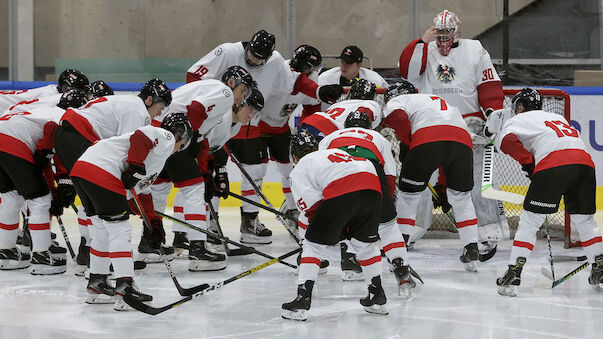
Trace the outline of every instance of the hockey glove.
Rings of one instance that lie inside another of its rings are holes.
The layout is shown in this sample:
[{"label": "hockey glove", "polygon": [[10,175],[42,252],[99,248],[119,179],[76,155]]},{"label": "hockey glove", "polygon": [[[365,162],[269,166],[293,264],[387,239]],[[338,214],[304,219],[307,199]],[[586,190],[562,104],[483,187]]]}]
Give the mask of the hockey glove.
[{"label": "hockey glove", "polygon": [[228,197],[229,187],[229,180],[227,171],[225,167],[221,167],[217,169],[216,174],[213,180],[214,184],[214,195],[225,199]]},{"label": "hockey glove", "polygon": [[63,214],[63,204],[58,193],[54,190],[52,193],[51,201],[51,205],[49,211],[50,214],[55,217],[60,216]]},{"label": "hockey glove", "polygon": [[130,163],[122,175],[122,181],[124,185],[125,189],[132,189],[139,181],[145,177],[146,173],[145,167],[138,165]]},{"label": "hockey glove", "polygon": [[51,150],[37,150],[33,156],[35,166],[40,170],[44,170],[49,164],[54,154]]},{"label": "hockey glove", "polygon": [[526,172],[526,177],[528,177],[531,181],[535,165],[534,163],[529,163],[527,164],[523,164],[522,166],[522,170]]},{"label": "hockey glove", "polygon": [[330,104],[334,103],[340,98],[344,91],[343,86],[334,84],[336,85],[323,85],[318,88],[318,98],[323,102]]},{"label": "hockey glove", "polygon": [[432,198],[434,208],[441,207],[444,213],[448,213],[452,207],[449,203],[447,198],[446,187],[446,186],[439,183],[438,183],[433,187],[436,192],[438,196],[439,200],[434,196]]},{"label": "hockey glove", "polygon": [[66,176],[62,176],[57,179],[58,186],[57,184],[57,193],[64,208],[68,208],[68,207],[75,202],[76,192],[72,180]]}]

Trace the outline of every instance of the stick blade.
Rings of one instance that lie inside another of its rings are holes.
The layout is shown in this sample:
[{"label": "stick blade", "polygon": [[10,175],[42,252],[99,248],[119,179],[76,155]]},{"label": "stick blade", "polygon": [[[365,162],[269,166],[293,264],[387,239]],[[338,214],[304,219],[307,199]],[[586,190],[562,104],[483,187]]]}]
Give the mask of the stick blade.
[{"label": "stick blade", "polygon": [[152,315],[156,315],[165,311],[168,309],[173,308],[171,304],[167,306],[158,308],[153,307],[144,303],[137,299],[133,296],[129,294],[125,294],[123,297],[124,302],[131,307],[140,312]]},{"label": "stick blade", "polygon": [[183,296],[191,296],[197,293],[210,287],[210,285],[206,283],[200,285],[189,288],[183,288],[179,289],[179,293]]},{"label": "stick blade", "polygon": [[489,199],[498,200],[518,205],[523,205],[524,200],[525,196],[515,193],[503,191],[496,190],[491,186],[481,191],[483,192],[480,194],[485,198]]}]

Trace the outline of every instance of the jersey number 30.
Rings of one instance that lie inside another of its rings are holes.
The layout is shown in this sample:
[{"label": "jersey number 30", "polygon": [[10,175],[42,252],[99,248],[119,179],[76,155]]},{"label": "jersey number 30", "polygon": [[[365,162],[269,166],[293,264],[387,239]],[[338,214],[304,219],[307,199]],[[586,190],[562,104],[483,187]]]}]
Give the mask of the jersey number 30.
[{"label": "jersey number 30", "polygon": [[559,138],[567,136],[570,137],[577,137],[579,136],[578,131],[574,129],[566,123],[562,121],[545,121],[545,125],[550,128],[553,129]]}]

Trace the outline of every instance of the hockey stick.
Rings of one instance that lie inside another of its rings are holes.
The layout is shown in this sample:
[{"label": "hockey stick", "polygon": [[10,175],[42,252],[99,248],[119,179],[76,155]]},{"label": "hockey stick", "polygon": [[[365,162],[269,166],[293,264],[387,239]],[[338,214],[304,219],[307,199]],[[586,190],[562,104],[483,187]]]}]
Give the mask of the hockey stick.
[{"label": "hockey stick", "polygon": [[208,203],[210,210],[212,216],[216,223],[216,229],[220,238],[220,240],[226,252],[227,256],[233,256],[248,255],[254,253],[250,251],[243,248],[230,249],[227,244],[224,240],[224,236],[218,219],[218,215],[215,210],[211,201],[211,199]]},{"label": "hockey stick", "polygon": [[549,254],[549,261],[551,268],[551,270],[552,280],[555,281],[555,274],[553,260],[553,256],[552,252],[550,235],[548,225],[548,219],[546,215],[545,216],[544,225],[545,229],[547,242]]},{"label": "hockey stick", "polygon": [[[497,249],[497,245],[494,248],[487,253],[486,254],[482,254],[478,252],[478,259],[480,262],[484,262],[490,259],[495,255]],[[428,183],[428,187],[434,197],[438,202],[442,207],[442,201],[438,194],[430,183]],[[449,210],[446,214],[450,219],[455,226],[456,222],[454,216],[453,216],[451,211]]]},{"label": "hockey stick", "polygon": [[73,261],[76,261],[76,255],[73,249],[64,225],[60,216],[56,216],[59,226],[65,242]]},{"label": "hockey stick", "polygon": [[494,146],[489,145],[484,147],[483,164],[481,194],[484,198],[503,201],[519,205],[523,205],[525,196],[515,193],[497,190],[493,187],[493,166]]},{"label": "hockey stick", "polygon": [[[241,172],[250,183],[254,189],[257,194],[262,198],[271,209],[276,210],[274,207],[261,191],[260,189],[252,179],[251,177],[243,167],[242,165],[236,158],[229,150],[226,145],[223,148],[225,151]],[[301,246],[300,243],[300,239],[287,227],[286,222],[283,217],[277,214],[277,218],[297,244]]]},{"label": "hockey stick", "polygon": [[590,263],[586,262],[581,265],[567,274],[563,277],[557,280],[554,280],[550,271],[543,267],[541,269],[541,273],[547,278],[551,280],[553,280],[551,287],[552,288],[556,287],[557,286],[563,282],[567,280],[588,266],[589,264]]},{"label": "hockey stick", "polygon": [[143,303],[134,297],[128,294],[124,295],[123,300],[131,307],[141,312],[152,315],[156,315],[183,304],[191,300],[222,287],[230,283],[269,266],[281,260],[296,254],[302,250],[301,247],[296,249],[262,264],[258,266],[254,267],[235,276],[210,286],[206,283],[198,286],[201,290],[175,302],[161,307],[154,307]]},{"label": "hockey stick", "polygon": [[279,215],[292,221],[296,222],[298,221],[291,218],[286,214],[282,212],[269,207],[263,205],[252,200],[239,195],[235,193],[229,191],[228,194],[229,195],[242,201],[258,207],[270,212],[275,213],[273,214]]},{"label": "hockey stick", "polygon": [[[183,296],[192,294],[198,292],[204,288],[199,286],[195,286],[190,288],[183,288],[179,283],[166,256],[165,255],[160,244],[159,249],[160,255],[166,267],[168,272],[178,291]],[[128,191],[130,191],[134,198],[134,201],[140,213],[142,218],[145,225],[149,231],[153,232],[151,224],[142,206],[142,204],[138,195],[133,188]]]},{"label": "hockey stick", "polygon": [[[173,217],[165,214],[158,211],[154,211],[159,215],[165,218],[173,221],[188,228],[204,233],[209,236],[215,239],[221,240],[222,239],[227,243],[234,245],[242,249],[244,249],[269,259],[274,259],[274,257],[259,251],[255,248],[244,245],[231,240],[227,237],[221,237],[216,234],[212,232],[195,226],[191,224]],[[292,268],[297,269],[297,266],[288,263],[283,261],[279,261],[279,263]]]}]

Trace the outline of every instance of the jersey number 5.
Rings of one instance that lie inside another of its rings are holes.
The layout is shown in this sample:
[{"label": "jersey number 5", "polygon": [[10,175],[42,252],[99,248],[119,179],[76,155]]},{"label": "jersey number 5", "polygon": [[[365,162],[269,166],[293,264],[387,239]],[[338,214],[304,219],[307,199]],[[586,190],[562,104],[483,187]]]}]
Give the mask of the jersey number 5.
[{"label": "jersey number 5", "polygon": [[566,136],[571,137],[578,137],[578,131],[574,129],[563,121],[545,121],[545,125],[550,128],[553,129],[559,138]]}]

